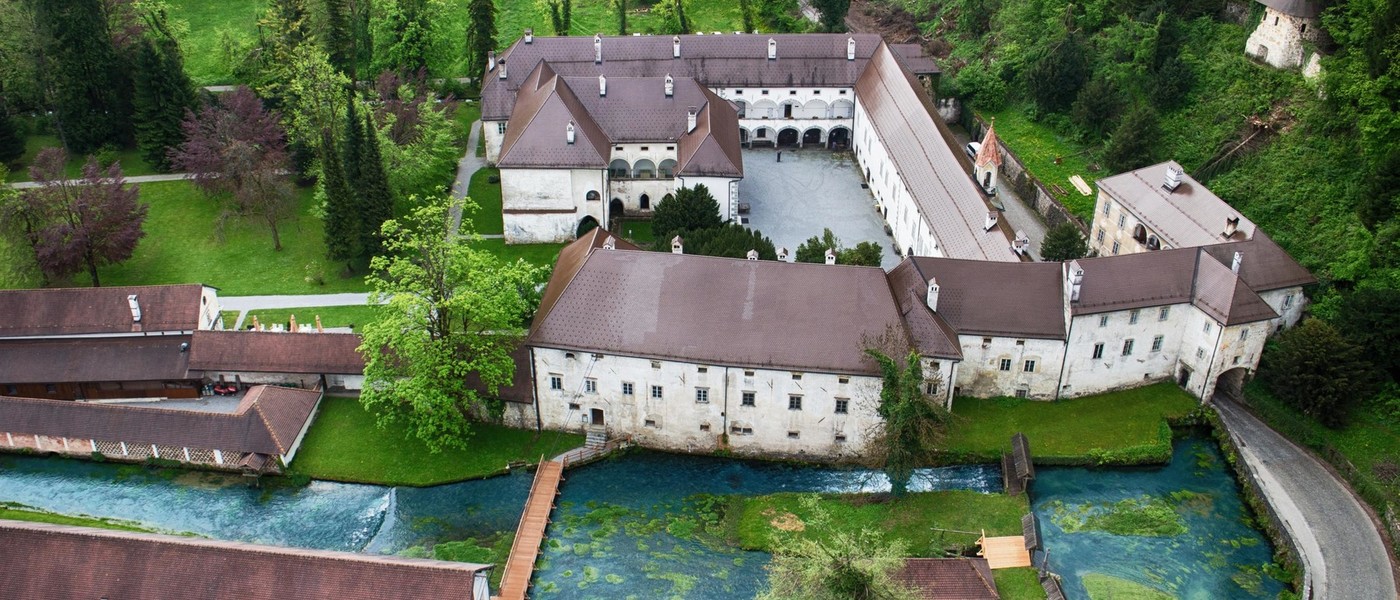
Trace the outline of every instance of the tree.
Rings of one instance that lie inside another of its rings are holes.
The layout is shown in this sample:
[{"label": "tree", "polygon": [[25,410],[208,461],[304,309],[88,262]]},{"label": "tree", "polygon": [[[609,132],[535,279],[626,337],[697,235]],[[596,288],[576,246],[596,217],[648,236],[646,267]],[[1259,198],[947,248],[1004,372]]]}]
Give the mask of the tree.
[{"label": "tree", "polygon": [[1377,384],[1374,367],[1366,358],[1364,349],[1342,335],[1332,326],[1321,320],[1310,318],[1298,326],[1282,333],[1267,347],[1261,362],[1260,377],[1276,397],[1328,427],[1339,427],[1345,424],[1351,408],[1374,393]]},{"label": "tree", "polygon": [[1164,61],[1161,66],[1157,68],[1151,82],[1149,91],[1157,107],[1165,110],[1169,110],[1180,107],[1185,101],[1195,82],[1195,75],[1190,65],[1178,56],[1172,56]]},{"label": "tree", "polygon": [[394,201],[379,149],[379,139],[373,124],[372,116],[366,113],[364,124],[365,145],[359,170],[360,179],[356,184],[361,201],[360,206],[360,219],[361,227],[359,237],[360,250],[365,257],[372,257],[381,253],[384,248],[381,236],[382,224],[394,217]]},{"label": "tree", "polygon": [[498,32],[495,20],[496,9],[493,0],[470,0],[468,7],[468,14],[472,22],[467,33],[467,63],[469,67],[469,72],[478,73],[484,72],[488,54],[496,48],[496,37]]},{"label": "tree", "polygon": [[303,0],[270,0],[268,8],[258,23],[259,41],[257,46],[250,54],[245,64],[236,69],[236,75],[247,81],[275,107],[283,108],[285,86],[294,78],[293,69],[297,66],[296,53],[307,42],[315,39],[310,12]]},{"label": "tree", "polygon": [[571,0],[546,0],[546,4],[550,16],[552,27],[556,36],[565,36],[569,35],[571,19]]},{"label": "tree", "polygon": [[923,376],[922,358],[917,351],[909,351],[902,366],[892,355],[892,349],[903,345],[891,342],[900,339],[894,332],[887,332],[883,338],[867,347],[866,352],[880,367],[883,381],[877,413],[883,418],[883,435],[872,446],[877,455],[883,456],[885,473],[891,481],[892,493],[897,496],[905,494],[914,470],[918,465],[930,459],[932,452],[944,435],[950,413],[925,392],[927,383]]},{"label": "tree", "polygon": [[830,32],[841,32],[846,30],[845,21],[850,5],[850,0],[813,0],[810,4],[820,12],[820,21],[823,28]]},{"label": "tree", "polygon": [[313,44],[302,44],[291,55],[292,64],[284,68],[287,78],[280,87],[282,106],[283,125],[287,133],[289,142],[314,152],[319,152],[323,131],[331,131],[334,137],[339,137],[344,95],[350,87],[350,80],[332,66],[326,53],[320,46]]},{"label": "tree", "polygon": [[1074,260],[1086,256],[1088,252],[1086,240],[1076,225],[1070,222],[1066,222],[1049,229],[1044,240],[1041,245],[1040,253],[1043,261],[1063,261]]},{"label": "tree", "polygon": [[340,155],[335,150],[336,146],[327,131],[322,146],[322,175],[319,181],[324,197],[325,238],[329,257],[334,260],[350,261],[361,256],[360,245],[360,218],[357,199],[344,172]]},{"label": "tree", "polygon": [[[772,561],[768,568],[768,588],[757,596],[758,600],[913,600],[919,597],[914,591],[895,579],[892,575],[904,566],[906,549],[902,540],[887,541],[880,531],[868,528],[851,531],[848,524],[833,522],[815,494],[801,497],[800,504],[805,526],[802,532],[792,532],[774,536]],[[803,532],[821,532],[817,534],[807,534]]]},{"label": "tree", "polygon": [[694,231],[719,227],[723,222],[720,216],[719,205],[706,186],[697,185],[693,187],[677,189],[673,195],[664,198],[655,205],[653,212],[652,226],[655,237],[665,245],[672,237]]},{"label": "tree", "polygon": [[182,126],[186,139],[170,156],[175,167],[191,173],[194,186],[211,195],[228,194],[232,200],[231,213],[258,216],[269,226],[275,250],[281,251],[278,223],[291,212],[294,197],[288,179],[288,159],[284,135],[276,112],[265,110],[260,100],[244,85],[220,97],[217,102],[203,108],[198,114],[189,111]]},{"label": "tree", "polygon": [[1091,74],[1087,48],[1080,43],[1076,35],[1071,34],[1049,43],[1030,57],[1024,76],[1028,92],[1039,109],[1048,112],[1060,112],[1070,107]]},{"label": "tree", "polygon": [[352,24],[353,13],[347,0],[323,0],[323,12],[325,20],[324,33],[325,49],[330,63],[341,73],[354,80],[357,72],[356,55],[356,45],[357,39]]},{"label": "tree", "polygon": [[197,100],[193,85],[184,70],[183,60],[178,42],[168,29],[163,11],[147,13],[147,34],[139,42],[133,76],[134,87],[133,106],[136,141],[146,161],[164,170],[169,168],[168,152],[184,141],[181,126],[186,111],[196,108]]},{"label": "tree", "polygon": [[[379,423],[401,422],[434,452],[451,447],[464,447],[471,432],[471,421],[502,413],[503,405],[493,396],[497,388],[512,382],[515,365],[510,355],[520,340],[513,332],[520,331],[533,307],[528,297],[543,277],[543,271],[520,260],[507,264],[488,252],[473,247],[469,236],[448,236],[448,208],[454,201],[449,198],[432,198],[405,218],[384,223],[383,232],[386,254],[374,257],[369,278],[371,304],[388,303],[381,320],[363,327],[360,351],[366,356],[365,385],[360,399],[367,409],[379,416]],[[487,387],[486,394],[469,388],[465,380],[475,374]],[[476,208],[466,199],[463,211],[470,212]]]},{"label": "tree", "polygon": [[683,0],[674,0],[674,7],[676,22],[679,30],[678,33],[685,34],[692,33],[691,24],[685,13]]},{"label": "tree", "polygon": [[757,27],[755,21],[755,12],[752,5],[753,0],[739,0],[740,9],[742,21],[745,33],[753,33],[757,31]]},{"label": "tree", "polygon": [[16,161],[24,155],[25,149],[25,138],[21,135],[15,120],[11,118],[6,110],[2,97],[0,97],[0,166]]},{"label": "tree", "polygon": [[1122,173],[1153,164],[1160,144],[1161,132],[1156,113],[1148,106],[1144,104],[1136,107],[1128,114],[1114,131],[1104,149],[1103,160],[1112,173]]},{"label": "tree", "polygon": [[452,180],[460,155],[454,142],[456,126],[450,115],[458,107],[452,101],[435,102],[421,80],[398,84],[400,78],[381,75],[380,93],[375,112],[376,121],[380,123],[377,139],[393,198],[406,198],[410,196],[431,197],[446,191],[445,183]]},{"label": "tree", "polygon": [[881,266],[883,250],[879,245],[871,242],[862,242],[853,248],[845,248],[840,241],[828,227],[824,229],[821,237],[813,236],[798,246],[794,254],[795,262],[816,263],[824,263],[827,249],[832,250],[837,256],[837,264],[843,264],[869,266]]},{"label": "tree", "polygon": [[418,73],[437,72],[446,67],[451,44],[445,28],[439,25],[447,22],[446,8],[443,0],[375,0],[375,9],[371,16],[371,37],[375,46],[373,64],[375,71],[390,70],[406,76]]},{"label": "tree", "polygon": [[746,259],[750,250],[757,250],[761,260],[777,260],[776,250],[771,240],[763,236],[760,231],[750,229],[736,223],[727,223],[721,226],[689,232],[684,241],[687,254]]},{"label": "tree", "polygon": [[30,170],[31,178],[40,185],[22,193],[22,225],[33,248],[38,266],[49,280],[63,280],[80,271],[86,270],[94,287],[100,286],[98,267],[129,260],[143,235],[142,227],[148,208],[138,202],[139,186],[127,187],[119,165],[115,163],[102,170],[95,157],[89,157],[82,170],[82,178],[76,181],[69,180],[65,171],[68,155],[63,149],[51,148],[40,152]]},{"label": "tree", "polygon": [[881,266],[883,254],[883,249],[879,244],[867,241],[862,241],[852,248],[842,249],[838,254],[838,263],[842,264],[877,267]]},{"label": "tree", "polygon": [[628,7],[627,0],[614,0],[613,2],[617,17],[619,34],[624,36],[628,34],[627,15]]},{"label": "tree", "polygon": [[1344,336],[1365,349],[1365,354],[1376,367],[1389,374],[1390,379],[1400,382],[1400,329],[1394,325],[1400,322],[1400,294],[1393,289],[1377,288],[1362,288],[1351,292],[1343,297],[1334,320],[1336,327]]},{"label": "tree", "polygon": [[1080,92],[1071,109],[1071,117],[1076,125],[1085,132],[1090,140],[1099,140],[1116,124],[1122,110],[1122,94],[1109,78],[1103,77],[1095,77]]},{"label": "tree", "polygon": [[42,30],[41,39],[45,40],[43,52],[47,60],[44,76],[49,81],[51,101],[59,137],[66,148],[75,153],[91,153],[108,144],[124,144],[131,139],[131,86],[126,69],[109,34],[104,7],[101,0],[34,0],[36,19]]}]

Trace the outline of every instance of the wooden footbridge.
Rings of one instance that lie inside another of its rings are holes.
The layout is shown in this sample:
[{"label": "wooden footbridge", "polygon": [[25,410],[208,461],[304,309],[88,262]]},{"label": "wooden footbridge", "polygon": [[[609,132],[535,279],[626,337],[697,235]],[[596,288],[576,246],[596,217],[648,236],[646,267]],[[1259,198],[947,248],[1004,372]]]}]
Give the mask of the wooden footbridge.
[{"label": "wooden footbridge", "polygon": [[545,461],[541,457],[511,549],[503,572],[499,594],[495,600],[525,600],[532,577],[534,567],[557,495],[565,464],[562,460]]}]

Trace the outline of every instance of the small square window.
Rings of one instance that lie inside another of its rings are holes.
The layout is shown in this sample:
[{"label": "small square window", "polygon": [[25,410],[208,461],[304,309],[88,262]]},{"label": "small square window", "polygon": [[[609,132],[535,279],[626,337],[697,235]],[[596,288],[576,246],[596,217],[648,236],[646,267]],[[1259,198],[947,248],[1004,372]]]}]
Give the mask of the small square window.
[{"label": "small square window", "polygon": [[1202,347],[1198,347],[1196,354],[1197,359],[1203,359],[1205,355],[1205,349]]},{"label": "small square window", "polygon": [[984,337],[983,339],[982,337],[982,346],[985,347],[989,346],[992,342],[992,338],[988,337]]},{"label": "small square window", "polygon": [[792,380],[796,381],[800,381],[802,378],[802,374],[803,373],[795,372],[791,374],[791,376]]},{"label": "small square window", "polygon": [[1023,372],[1031,373],[1035,372],[1036,362],[1035,360],[1026,360],[1023,367]]},{"label": "small square window", "polygon": [[652,419],[645,419],[645,426],[647,427],[654,428],[658,428],[657,422]]},{"label": "small square window", "polygon": [[1244,341],[1248,339],[1249,329],[1241,329],[1239,339],[1240,341]]},{"label": "small square window", "polygon": [[1232,364],[1237,366],[1240,362],[1241,358],[1241,356],[1237,355],[1232,358]]},{"label": "small square window", "polygon": [[842,377],[838,377],[838,383],[841,384],[848,384],[850,378],[845,376],[840,376]]},{"label": "small square window", "polygon": [[1093,350],[1092,359],[1100,359],[1103,357],[1105,345],[1102,343],[1095,343]]},{"label": "small square window", "polygon": [[704,374],[708,372],[708,368],[704,366],[701,366],[697,368],[697,372],[701,374]]},{"label": "small square window", "polygon": [[789,398],[789,410],[802,410],[802,396],[790,395]]},{"label": "small square window", "polygon": [[504,134],[506,130],[506,123],[504,122],[497,123],[497,128],[498,134]]},{"label": "small square window", "polygon": [[745,370],[744,372],[744,376],[747,377],[754,377],[755,375],[755,371],[753,370]]},{"label": "small square window", "polygon": [[654,399],[661,399],[663,396],[663,390],[662,386],[658,385],[651,385],[650,388],[650,397]]},{"label": "small square window", "polygon": [[652,360],[654,361],[650,361],[651,367],[651,368],[656,369],[660,369],[661,367],[661,363],[660,361]]},{"label": "small square window", "polygon": [[1132,354],[1134,345],[1134,339],[1126,339],[1123,344],[1122,355],[1124,356],[1128,356]]},{"label": "small square window", "polygon": [[1162,348],[1164,340],[1164,336],[1158,335],[1153,338],[1151,352],[1159,352]]},{"label": "small square window", "polygon": [[790,439],[800,439],[800,431],[788,431],[786,436]]},{"label": "small square window", "polygon": [[1109,315],[1102,315],[1099,320],[1099,327],[1106,327],[1109,322]]},{"label": "small square window", "polygon": [[835,434],[834,442],[838,444],[842,444],[846,442],[847,438],[845,434],[837,433],[839,434]]},{"label": "small square window", "polygon": [[634,384],[630,382],[623,382],[621,387],[623,395],[628,396],[634,395]]},{"label": "small square window", "polygon": [[585,378],[585,392],[592,394],[597,393],[597,380],[593,378]]},{"label": "small square window", "polygon": [[999,370],[1004,371],[1011,371],[1012,360],[1010,359],[1000,359]]},{"label": "small square window", "polygon": [[925,393],[928,395],[933,395],[938,393],[939,383],[937,380],[930,380],[926,382],[926,389]]},{"label": "small square window", "polygon": [[576,403],[569,403],[568,406],[570,411],[576,411],[580,410],[580,405]]},{"label": "small square window", "polygon": [[1129,325],[1137,324],[1139,319],[1140,314],[1140,310],[1135,309],[1130,312]]},{"label": "small square window", "polygon": [[562,390],[563,388],[562,375],[552,374],[549,376],[550,388],[552,390]]},{"label": "small square window", "polygon": [[1170,307],[1163,307],[1159,309],[1159,314],[1158,321],[1166,321],[1169,317],[1170,311]]},{"label": "small square window", "polygon": [[1204,323],[1203,330],[1204,333],[1208,334],[1212,332],[1212,323],[1208,321]]},{"label": "small square window", "polygon": [[756,393],[752,391],[743,391],[741,397],[741,405],[751,407],[755,406],[756,398]]},{"label": "small square window", "polygon": [[1015,397],[1024,399],[1028,397],[1028,389],[1017,389],[1015,392]]},{"label": "small square window", "polygon": [[705,404],[709,403],[709,388],[695,388],[695,399],[697,403]]},{"label": "small square window", "polygon": [[703,423],[699,425],[699,430],[703,432],[709,432],[711,428],[711,427],[709,423]]},{"label": "small square window", "polygon": [[849,404],[849,400],[842,398],[837,398],[835,401],[835,414],[848,414]]}]

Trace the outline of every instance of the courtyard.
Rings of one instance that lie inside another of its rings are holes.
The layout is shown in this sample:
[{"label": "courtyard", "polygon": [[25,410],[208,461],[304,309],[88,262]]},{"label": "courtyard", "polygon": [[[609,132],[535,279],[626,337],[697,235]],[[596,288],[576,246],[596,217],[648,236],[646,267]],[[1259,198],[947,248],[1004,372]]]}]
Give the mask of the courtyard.
[{"label": "courtyard", "polygon": [[822,149],[781,149],[781,163],[774,148],[743,149],[744,178],[739,183],[739,201],[750,206],[748,226],[768,236],[778,248],[786,248],[791,252],[809,238],[821,235],[823,228],[830,228],[845,247],[852,247],[861,242],[874,242],[882,248],[882,266],[887,269],[897,266],[901,258],[893,253],[893,239],[885,233],[884,222],[874,208],[873,197],[865,187],[853,154]]}]

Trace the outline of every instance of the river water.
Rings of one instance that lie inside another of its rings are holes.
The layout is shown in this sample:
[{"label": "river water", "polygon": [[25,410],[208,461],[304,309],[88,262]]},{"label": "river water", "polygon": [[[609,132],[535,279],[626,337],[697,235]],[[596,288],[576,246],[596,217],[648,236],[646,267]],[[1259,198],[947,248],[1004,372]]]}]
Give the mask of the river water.
[{"label": "river water", "polygon": [[[256,490],[234,475],[166,470],[56,458],[0,455],[0,499],[56,512],[128,520],[163,531],[266,544],[374,553],[392,553],[444,541],[487,537],[514,530],[532,479],[525,473],[429,488],[398,488],[317,481],[298,489]],[[706,513],[696,494],[765,494],[777,492],[868,492],[889,490],[883,474],[871,471],[637,451],[567,472],[536,576],[535,597],[565,599],[604,598],[751,598],[762,587],[767,554],[724,547],[695,534],[697,517]],[[1269,548],[1244,522],[1234,484],[1210,440],[1179,441],[1173,465],[1159,469],[1101,470],[1041,468],[1033,489],[1053,569],[1064,574],[1071,598],[1084,598],[1083,574],[1105,573],[1192,598],[1249,598],[1236,579],[1263,595],[1274,596],[1280,585],[1270,578],[1241,576],[1242,570],[1268,562]],[[1055,507],[1093,506],[1145,494],[1159,496],[1185,489],[1210,498],[1192,496],[1184,533],[1160,539],[1092,532],[1066,533],[1054,523]],[[996,493],[1002,486],[997,468],[983,465],[919,470],[912,488],[917,491],[959,489]]]}]

